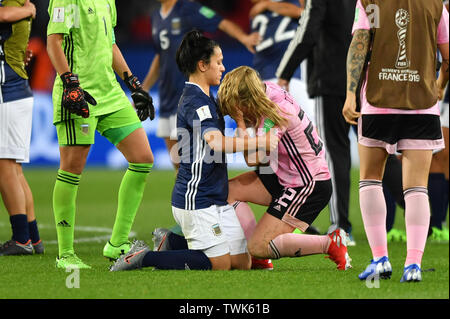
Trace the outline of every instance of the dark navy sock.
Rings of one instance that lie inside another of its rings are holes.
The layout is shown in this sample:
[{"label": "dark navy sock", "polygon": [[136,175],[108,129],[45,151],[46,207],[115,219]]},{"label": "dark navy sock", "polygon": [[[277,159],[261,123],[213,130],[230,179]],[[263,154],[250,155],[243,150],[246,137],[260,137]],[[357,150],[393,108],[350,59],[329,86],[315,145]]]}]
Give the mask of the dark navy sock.
[{"label": "dark navy sock", "polygon": [[396,208],[396,202],[394,198],[390,192],[384,187],[383,186],[383,191],[386,203],[387,212],[386,219],[386,231],[388,232],[393,228],[395,220]]},{"label": "dark navy sock", "polygon": [[10,221],[12,229],[12,239],[22,244],[24,244],[30,240],[28,225],[27,216],[26,214],[18,214],[16,215],[10,216]]},{"label": "dark navy sock", "polygon": [[441,230],[443,217],[443,215],[445,220],[446,211],[444,211],[444,193],[446,185],[445,175],[441,173],[429,173],[428,188],[429,199],[431,207],[431,214],[430,227],[436,227]]},{"label": "dark navy sock", "polygon": [[187,250],[188,248],[187,242],[184,236],[181,236],[175,233],[170,233],[168,236],[167,241],[168,239],[170,249],[173,250]]},{"label": "dark navy sock", "polygon": [[35,244],[39,242],[40,240],[39,230],[38,229],[37,222],[36,220],[32,220],[34,221],[28,222],[28,226],[30,238],[33,244]]},{"label": "dark navy sock", "polygon": [[172,250],[168,251],[158,251],[160,252],[149,251],[144,257],[142,264],[143,267],[154,267],[158,269],[171,270],[210,270],[212,267],[211,263],[209,259],[202,251],[196,250]]}]

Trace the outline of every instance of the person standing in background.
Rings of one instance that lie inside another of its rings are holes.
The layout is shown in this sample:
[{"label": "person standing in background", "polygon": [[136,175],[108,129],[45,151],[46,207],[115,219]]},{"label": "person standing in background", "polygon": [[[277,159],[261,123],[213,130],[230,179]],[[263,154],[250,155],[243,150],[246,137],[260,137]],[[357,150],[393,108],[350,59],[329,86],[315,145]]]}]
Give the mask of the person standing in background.
[{"label": "person standing in background", "polygon": [[0,245],[0,256],[11,255],[26,255],[44,252],[44,247],[40,238],[34,210],[34,204],[32,192],[22,170],[22,163],[29,163],[29,156],[32,121],[33,96],[25,69],[25,63],[27,59],[26,49],[28,44],[32,21],[36,14],[36,7],[28,0],[1,0],[0,5],[0,124],[0,192],[5,206],[10,216],[10,221],[12,229],[12,239]]}]

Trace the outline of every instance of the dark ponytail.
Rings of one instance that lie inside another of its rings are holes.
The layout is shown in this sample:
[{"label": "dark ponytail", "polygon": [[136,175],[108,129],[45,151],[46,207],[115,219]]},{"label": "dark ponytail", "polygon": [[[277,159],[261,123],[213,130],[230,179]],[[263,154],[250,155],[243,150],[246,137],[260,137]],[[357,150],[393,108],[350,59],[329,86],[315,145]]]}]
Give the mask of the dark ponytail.
[{"label": "dark ponytail", "polygon": [[176,53],[176,62],[180,71],[188,77],[196,71],[198,62],[203,61],[208,64],[212,55],[214,54],[214,48],[218,46],[217,42],[206,37],[200,32],[198,30],[194,30],[185,34],[185,35]]}]

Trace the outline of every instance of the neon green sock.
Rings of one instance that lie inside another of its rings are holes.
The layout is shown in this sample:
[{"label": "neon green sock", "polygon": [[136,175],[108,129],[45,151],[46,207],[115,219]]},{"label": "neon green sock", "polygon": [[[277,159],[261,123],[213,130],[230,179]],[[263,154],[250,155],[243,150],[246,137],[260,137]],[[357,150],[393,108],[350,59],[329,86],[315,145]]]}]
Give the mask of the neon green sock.
[{"label": "neon green sock", "polygon": [[118,207],[116,217],[110,242],[113,246],[118,246],[128,241],[128,237],[143,196],[146,183],[146,179],[150,172],[153,165],[153,163],[129,163],[129,166],[123,178],[119,189],[118,200]]},{"label": "neon green sock", "polygon": [[53,192],[53,207],[57,234],[59,253],[60,258],[63,254],[74,253],[73,243],[74,239],[74,229],[75,221],[76,201],[77,193],[81,175],[72,174],[59,169]]}]

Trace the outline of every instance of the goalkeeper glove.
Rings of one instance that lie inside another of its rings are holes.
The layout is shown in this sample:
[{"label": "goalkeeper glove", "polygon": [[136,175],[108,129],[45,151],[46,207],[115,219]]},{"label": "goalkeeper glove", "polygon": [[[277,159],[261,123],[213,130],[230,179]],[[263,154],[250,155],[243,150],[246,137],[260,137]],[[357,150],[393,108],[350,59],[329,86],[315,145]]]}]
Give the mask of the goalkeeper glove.
[{"label": "goalkeeper glove", "polygon": [[152,121],[155,116],[155,110],[153,105],[153,101],[150,95],[142,89],[141,83],[139,81],[136,76],[133,75],[129,76],[127,72],[124,72],[124,81],[128,88],[131,92],[131,96],[133,100],[136,110],[138,116],[141,121],[145,121],[149,117]]},{"label": "goalkeeper glove", "polygon": [[89,117],[89,110],[88,103],[89,103],[95,106],[97,103],[95,99],[86,91],[81,88],[79,80],[77,75],[70,72],[66,72],[60,76],[63,83],[64,92],[63,90],[62,100],[61,105],[65,108],[71,113],[87,118]]}]

